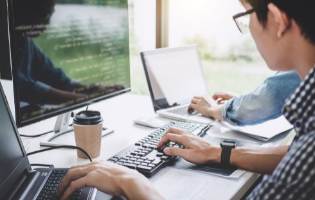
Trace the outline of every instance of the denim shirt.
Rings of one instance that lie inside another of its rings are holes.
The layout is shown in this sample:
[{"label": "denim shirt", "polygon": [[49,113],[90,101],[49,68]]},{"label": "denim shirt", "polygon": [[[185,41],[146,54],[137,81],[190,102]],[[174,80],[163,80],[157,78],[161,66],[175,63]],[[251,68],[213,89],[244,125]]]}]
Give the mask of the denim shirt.
[{"label": "denim shirt", "polygon": [[277,118],[282,115],[282,108],[284,104],[286,99],[292,94],[299,85],[301,83],[301,79],[296,72],[277,72],[275,75],[268,78],[257,88],[253,91],[247,94],[236,97],[228,101],[222,108],[222,114],[224,121],[225,121],[232,125],[237,125],[241,126],[248,125],[253,125],[261,123],[265,121]]},{"label": "denim shirt", "polygon": [[41,50],[34,42],[31,38],[25,36],[25,41],[24,48],[19,48],[17,52],[18,64],[18,77],[19,93],[20,101],[24,101],[31,104],[42,104],[42,99],[51,87],[61,90],[71,92],[73,91],[78,82],[75,81],[66,76],[63,70],[55,67],[51,61]]}]

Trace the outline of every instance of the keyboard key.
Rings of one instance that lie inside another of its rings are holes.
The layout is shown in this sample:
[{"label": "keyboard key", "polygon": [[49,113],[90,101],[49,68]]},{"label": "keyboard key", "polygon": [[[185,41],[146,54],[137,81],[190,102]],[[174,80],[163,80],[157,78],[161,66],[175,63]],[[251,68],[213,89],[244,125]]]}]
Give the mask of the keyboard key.
[{"label": "keyboard key", "polygon": [[121,165],[125,163],[123,162],[117,162],[116,164],[117,164]]},{"label": "keyboard key", "polygon": [[148,167],[154,167],[156,166],[152,164],[148,164]]},{"label": "keyboard key", "polygon": [[136,152],[132,152],[129,154],[133,155],[137,155],[137,153]]},{"label": "keyboard key", "polygon": [[136,146],[140,146],[144,143],[137,142],[135,144]]},{"label": "keyboard key", "polygon": [[155,156],[160,157],[164,155],[165,154],[161,153],[157,153],[157,155]]},{"label": "keyboard key", "polygon": [[145,160],[144,163],[151,163],[151,161],[147,160]]},{"label": "keyboard key", "polygon": [[147,163],[142,163],[139,165],[143,166],[147,166],[149,164]]},{"label": "keyboard key", "polygon": [[162,161],[159,160],[155,160],[150,163],[156,165],[158,164]]},{"label": "keyboard key", "polygon": [[127,163],[124,163],[123,166],[125,166],[129,168],[134,169],[136,168],[136,165]]},{"label": "keyboard key", "polygon": [[142,163],[137,161],[135,162],[133,162],[133,164],[138,165]]},{"label": "keyboard key", "polygon": [[138,166],[137,165],[137,169],[145,171],[151,171],[152,167],[140,166],[142,165]]},{"label": "keyboard key", "polygon": [[137,155],[141,156],[145,156],[147,154],[143,153],[138,153]]},{"label": "keyboard key", "polygon": [[162,156],[161,159],[166,161],[170,159],[169,158],[168,156]]}]

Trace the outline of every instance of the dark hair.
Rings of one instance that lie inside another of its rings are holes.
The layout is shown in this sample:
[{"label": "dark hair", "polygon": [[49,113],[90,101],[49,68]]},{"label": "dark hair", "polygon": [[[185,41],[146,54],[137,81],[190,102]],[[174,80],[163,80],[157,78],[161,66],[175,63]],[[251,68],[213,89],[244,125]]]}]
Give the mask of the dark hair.
[{"label": "dark hair", "polygon": [[305,38],[309,39],[315,45],[315,0],[243,0],[250,4],[254,8],[259,21],[265,26],[267,22],[268,8],[268,4],[271,3],[275,4],[279,9],[286,13],[289,18],[295,20],[301,30],[301,34],[305,36]]}]

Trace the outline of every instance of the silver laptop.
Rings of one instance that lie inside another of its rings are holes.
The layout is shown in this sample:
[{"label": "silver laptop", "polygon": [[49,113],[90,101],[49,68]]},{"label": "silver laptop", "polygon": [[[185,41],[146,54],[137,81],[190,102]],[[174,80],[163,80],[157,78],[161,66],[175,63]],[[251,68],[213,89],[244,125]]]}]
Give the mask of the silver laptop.
[{"label": "silver laptop", "polygon": [[202,123],[210,123],[214,120],[204,117],[199,113],[195,111],[192,112],[188,111],[188,107],[191,101],[194,96],[202,96],[209,95],[200,59],[198,50],[196,45],[192,45],[176,48],[167,48],[141,52],[142,61],[154,109],[159,116],[179,121]]}]

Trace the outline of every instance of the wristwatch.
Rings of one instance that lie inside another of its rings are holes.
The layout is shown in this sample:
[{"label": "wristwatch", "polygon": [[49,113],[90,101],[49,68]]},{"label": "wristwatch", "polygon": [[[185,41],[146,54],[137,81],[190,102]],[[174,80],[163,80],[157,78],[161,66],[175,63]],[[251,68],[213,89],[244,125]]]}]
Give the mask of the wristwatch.
[{"label": "wristwatch", "polygon": [[230,165],[230,160],[231,150],[236,147],[237,142],[230,140],[225,140],[221,142],[220,145],[222,149],[221,158],[221,164],[228,166]]}]

